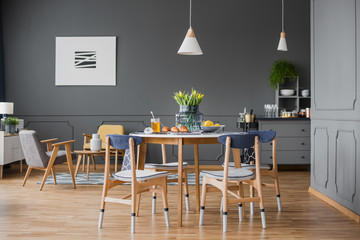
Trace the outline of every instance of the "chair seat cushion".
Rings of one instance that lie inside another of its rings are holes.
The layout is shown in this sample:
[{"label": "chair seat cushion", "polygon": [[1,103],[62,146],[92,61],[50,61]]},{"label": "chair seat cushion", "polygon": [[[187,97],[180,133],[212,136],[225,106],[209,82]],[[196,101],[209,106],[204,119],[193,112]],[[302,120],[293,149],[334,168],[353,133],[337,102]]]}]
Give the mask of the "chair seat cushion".
[{"label": "chair seat cushion", "polygon": [[[161,164],[151,163],[145,164],[145,169],[147,168],[151,169],[166,170],[177,170],[178,168],[178,162],[173,162],[171,163]],[[187,168],[190,165],[186,162],[183,162],[183,169]]]},{"label": "chair seat cushion", "polygon": [[[241,168],[248,169],[256,169],[256,168],[255,164],[251,164],[241,163]],[[270,165],[266,164],[260,164],[260,169],[264,169],[269,170],[271,169]],[[233,162],[229,162],[229,168],[233,168],[235,167],[235,163]],[[223,165],[224,167],[224,164]]]},{"label": "chair seat cushion", "polygon": [[[54,165],[61,164],[67,161],[66,155],[66,151],[62,150],[59,150],[57,154],[56,161],[55,159]],[[46,155],[49,157],[51,157],[53,151],[50,151],[46,152]],[[72,153],[71,154],[72,160],[76,159],[76,154]]]},{"label": "chair seat cushion", "polygon": [[[254,173],[251,171],[246,169],[238,168],[229,168],[228,175],[228,181],[240,181],[250,179],[254,176]],[[201,171],[200,175],[203,176],[204,176],[217,179],[217,180],[221,180],[223,179],[224,171],[222,170],[220,171]]]},{"label": "chair seat cushion", "polygon": [[[161,172],[148,171],[144,170],[136,170],[136,180],[139,181],[144,181],[148,180],[162,177],[170,175],[169,174],[169,173],[165,171]],[[130,182],[131,180],[131,170],[124,170],[126,171],[121,171],[114,174],[114,178],[121,181]]]}]

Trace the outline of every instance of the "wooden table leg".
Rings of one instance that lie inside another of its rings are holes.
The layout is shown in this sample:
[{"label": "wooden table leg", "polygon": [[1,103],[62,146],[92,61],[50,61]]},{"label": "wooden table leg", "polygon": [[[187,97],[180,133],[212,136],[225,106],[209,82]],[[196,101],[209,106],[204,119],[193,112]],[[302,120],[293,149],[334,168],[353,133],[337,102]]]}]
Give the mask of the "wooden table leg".
[{"label": "wooden table leg", "polygon": [[86,156],[87,155],[83,154],[83,159],[82,170],[84,173],[85,170],[85,166]]},{"label": "wooden table leg", "polygon": [[137,169],[142,170],[144,169],[145,162],[146,158],[147,144],[148,143],[142,143],[139,145],[138,158],[137,165]]},{"label": "wooden table leg", "polygon": [[90,155],[92,154],[88,154],[87,159],[87,182],[89,178],[90,163]]},{"label": "wooden table leg", "polygon": [[4,178],[3,177],[3,165],[0,165],[0,179]]},{"label": "wooden table leg", "polygon": [[199,148],[198,144],[194,144],[194,160],[195,176],[196,194],[196,212],[200,212],[200,191],[199,174]]},{"label": "wooden table leg", "polygon": [[181,138],[179,138],[178,143],[178,214],[178,227],[181,227],[182,225],[182,183],[183,177],[182,179],[183,173],[183,139]]},{"label": "wooden table leg", "polygon": [[235,168],[241,168],[241,162],[240,149],[234,148],[232,149],[233,153],[233,156]]},{"label": "wooden table leg", "polygon": [[23,168],[22,170],[23,167],[23,160],[20,160],[20,171],[21,175],[22,173]]},{"label": "wooden table leg", "polygon": [[75,176],[76,178],[79,170],[79,169],[82,158],[82,154],[78,154],[78,158],[75,171]]}]

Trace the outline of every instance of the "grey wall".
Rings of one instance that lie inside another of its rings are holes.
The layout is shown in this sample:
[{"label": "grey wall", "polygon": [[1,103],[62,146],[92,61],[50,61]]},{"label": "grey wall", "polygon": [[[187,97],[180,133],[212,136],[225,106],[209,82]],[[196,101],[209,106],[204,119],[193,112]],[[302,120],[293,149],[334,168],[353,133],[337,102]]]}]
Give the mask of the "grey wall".
[{"label": "grey wall", "polygon": [[311,141],[311,156],[311,186],[315,189],[328,196],[356,213],[360,215],[360,140],[360,106],[358,98],[360,94],[360,87],[358,73],[360,69],[359,59],[360,15],[360,0],[311,0],[312,5],[311,58],[312,71],[311,80],[313,94],[312,98]]},{"label": "grey wall", "polygon": [[[204,54],[203,56],[180,56],[176,54],[188,28],[188,1],[184,0],[100,0],[2,0],[2,8],[7,101],[15,101],[15,114],[25,119],[28,127],[38,130],[44,138],[57,135],[63,138],[77,138],[76,148],[80,148],[82,144],[81,133],[86,132],[95,132],[97,126],[103,121],[122,122],[127,132],[144,128],[142,122],[149,123],[149,111],[153,110],[166,125],[173,125],[174,115],[179,109],[172,97],[172,91],[189,90],[193,87],[204,93],[205,97],[200,107],[206,118],[218,120],[227,125],[226,130],[235,130],[237,114],[246,106],[254,109],[256,114],[263,114],[263,103],[274,103],[274,91],[268,87],[268,76],[272,63],[279,58],[288,59],[296,65],[300,74],[300,82],[303,87],[309,87],[310,83],[310,6],[308,1],[298,0],[286,1],[286,24],[285,28],[289,52],[280,52],[276,50],[281,29],[281,0],[193,0],[193,28]],[[55,40],[56,36],[117,36],[117,87],[112,87],[62,87],[55,87]],[[200,153],[204,160],[210,160],[214,154],[207,156]]]}]

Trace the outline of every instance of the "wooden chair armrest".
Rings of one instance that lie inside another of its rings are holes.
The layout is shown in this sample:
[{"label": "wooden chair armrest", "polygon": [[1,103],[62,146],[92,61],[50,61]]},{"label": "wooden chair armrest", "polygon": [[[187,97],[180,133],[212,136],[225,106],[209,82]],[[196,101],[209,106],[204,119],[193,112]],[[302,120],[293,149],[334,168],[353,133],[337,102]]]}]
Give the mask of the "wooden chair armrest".
[{"label": "wooden chair armrest", "polygon": [[41,143],[50,143],[58,140],[58,138],[55,138],[51,139],[41,140]]},{"label": "wooden chair armrest", "polygon": [[92,138],[92,135],[84,133],[83,134],[84,137]]},{"label": "wooden chair armrest", "polygon": [[70,141],[65,141],[53,144],[52,145],[53,147],[69,144],[73,143],[77,140],[68,140]]},{"label": "wooden chair armrest", "polygon": [[46,143],[47,149],[47,151],[52,151],[52,142],[59,140],[57,139],[59,138],[55,138],[51,139],[48,139],[40,141],[42,143]]},{"label": "wooden chair armrest", "polygon": [[90,143],[90,141],[92,137],[93,136],[85,133],[83,133],[84,139],[84,145],[88,143]]}]

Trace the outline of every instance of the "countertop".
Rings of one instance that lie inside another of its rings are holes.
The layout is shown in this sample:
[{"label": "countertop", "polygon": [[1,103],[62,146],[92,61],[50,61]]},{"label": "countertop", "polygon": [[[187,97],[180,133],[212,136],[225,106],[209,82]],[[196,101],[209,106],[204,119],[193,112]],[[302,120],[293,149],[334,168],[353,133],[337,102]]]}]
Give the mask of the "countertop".
[{"label": "countertop", "polygon": [[298,118],[291,118],[275,117],[271,118],[265,117],[258,117],[254,120],[263,121],[310,121],[310,118],[296,117]]}]

